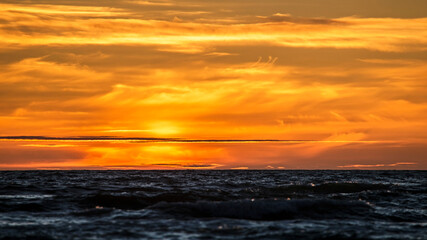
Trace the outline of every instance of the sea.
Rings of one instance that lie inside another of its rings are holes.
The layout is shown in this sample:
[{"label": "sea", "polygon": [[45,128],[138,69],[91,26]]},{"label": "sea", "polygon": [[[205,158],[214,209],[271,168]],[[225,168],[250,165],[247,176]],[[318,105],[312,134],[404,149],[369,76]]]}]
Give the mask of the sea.
[{"label": "sea", "polygon": [[400,239],[427,239],[427,171],[392,171],[276,170],[230,170],[122,171],[0,171],[0,239],[29,239],[33,240],[68,239]]}]

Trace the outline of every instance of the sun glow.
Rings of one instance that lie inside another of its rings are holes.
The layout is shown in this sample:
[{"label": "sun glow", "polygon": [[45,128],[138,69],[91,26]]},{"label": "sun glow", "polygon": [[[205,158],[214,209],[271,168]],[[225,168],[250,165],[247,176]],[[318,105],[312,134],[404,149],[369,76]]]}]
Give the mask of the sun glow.
[{"label": "sun glow", "polygon": [[156,122],[148,125],[152,128],[149,131],[156,135],[162,136],[166,136],[175,135],[182,133],[182,130],[169,122]]}]

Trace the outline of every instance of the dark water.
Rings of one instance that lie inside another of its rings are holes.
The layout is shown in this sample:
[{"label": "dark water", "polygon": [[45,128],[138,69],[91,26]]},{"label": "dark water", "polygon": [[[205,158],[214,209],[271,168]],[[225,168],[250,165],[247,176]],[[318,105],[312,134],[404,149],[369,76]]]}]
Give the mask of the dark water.
[{"label": "dark water", "polygon": [[427,171],[7,171],[0,173],[0,239],[277,239],[427,239]]}]

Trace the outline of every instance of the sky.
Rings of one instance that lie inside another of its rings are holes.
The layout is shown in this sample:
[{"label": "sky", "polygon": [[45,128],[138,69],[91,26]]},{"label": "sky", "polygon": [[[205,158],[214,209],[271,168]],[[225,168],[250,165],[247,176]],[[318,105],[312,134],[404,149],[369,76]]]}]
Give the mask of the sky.
[{"label": "sky", "polygon": [[3,0],[0,4],[0,169],[316,169],[427,169],[427,0],[262,0],[220,0],[214,1],[178,0],[61,0],[15,1]]}]

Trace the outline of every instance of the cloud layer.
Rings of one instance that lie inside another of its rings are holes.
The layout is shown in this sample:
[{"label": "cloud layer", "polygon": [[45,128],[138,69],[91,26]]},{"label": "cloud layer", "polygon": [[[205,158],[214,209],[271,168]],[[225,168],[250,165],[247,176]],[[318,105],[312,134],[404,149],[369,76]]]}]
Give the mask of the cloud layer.
[{"label": "cloud layer", "polygon": [[[210,2],[165,0],[159,1],[59,1],[3,1],[0,5],[0,131],[7,157],[0,160],[0,167],[52,166],[57,167],[147,166],[155,168],[160,166],[230,168],[349,168],[356,167],[426,169],[427,115],[427,14],[417,9],[425,9],[427,3],[418,0],[402,5],[400,1],[348,1],[328,0],[321,4],[314,0],[290,1],[218,1]],[[159,141],[161,146],[136,146],[124,143],[123,139]],[[314,140],[283,144],[268,142],[246,145],[247,140]],[[113,135],[108,141],[73,144],[78,136],[85,136],[87,141]],[[7,136],[52,136],[56,138],[13,139]],[[12,158],[12,148],[23,153]],[[71,143],[51,143],[56,141],[67,141]],[[52,144],[59,147],[40,147]],[[241,141],[230,145],[231,140]],[[359,152],[370,152],[366,156]]]}]

